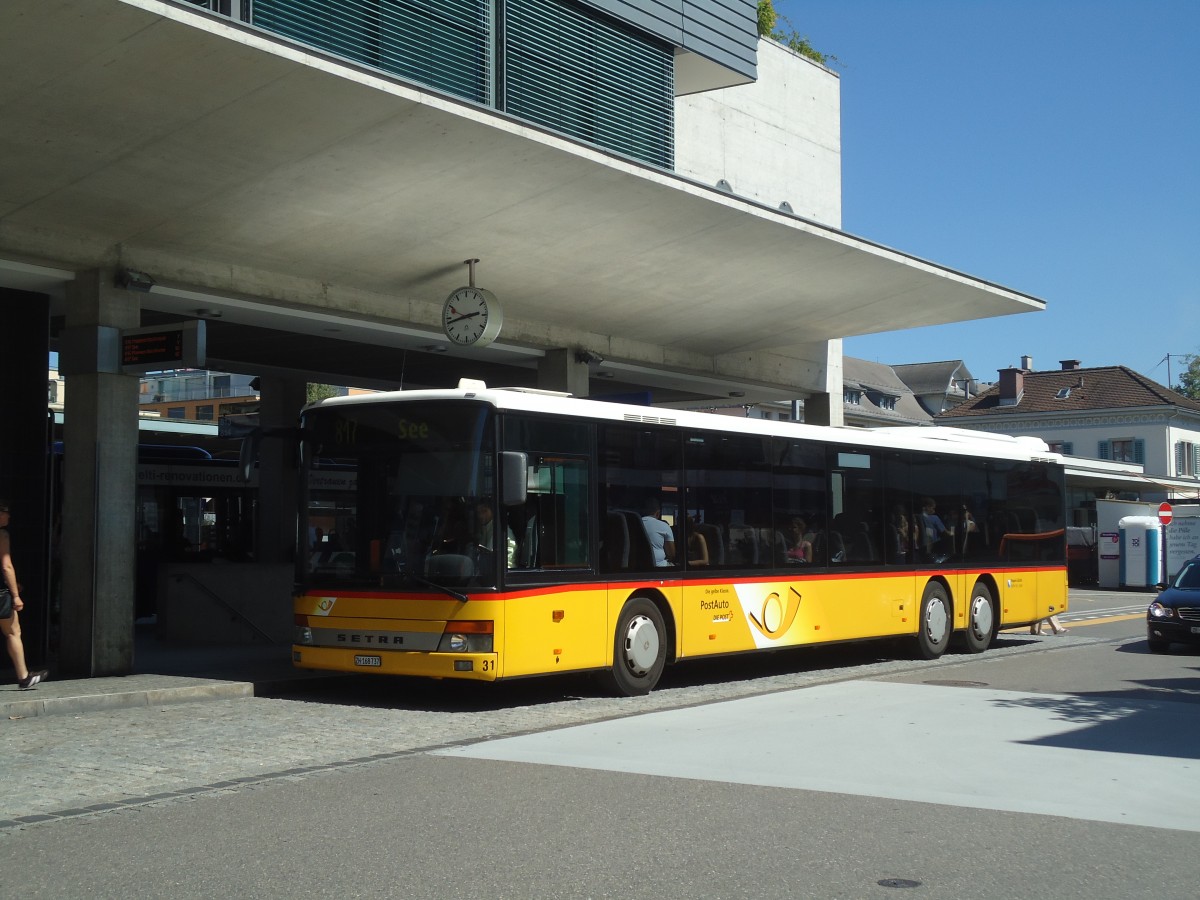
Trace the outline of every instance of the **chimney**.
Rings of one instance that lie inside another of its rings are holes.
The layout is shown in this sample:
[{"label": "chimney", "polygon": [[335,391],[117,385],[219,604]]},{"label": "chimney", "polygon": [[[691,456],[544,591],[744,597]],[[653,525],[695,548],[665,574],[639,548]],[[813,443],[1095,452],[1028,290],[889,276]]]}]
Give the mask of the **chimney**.
[{"label": "chimney", "polygon": [[1078,369],[1081,367],[1081,361],[1076,359],[1069,359],[1067,360],[1060,360],[1060,364],[1062,371],[1070,371]]},{"label": "chimney", "polygon": [[[1025,368],[1013,368],[999,369],[999,402],[1001,406],[1014,406],[1020,403],[1023,395],[1023,387]],[[1023,363],[1029,357],[1023,357]]]},{"label": "chimney", "polygon": [[1029,355],[1022,355],[1020,359],[1022,369],[1026,371],[1033,371],[1033,358]]}]

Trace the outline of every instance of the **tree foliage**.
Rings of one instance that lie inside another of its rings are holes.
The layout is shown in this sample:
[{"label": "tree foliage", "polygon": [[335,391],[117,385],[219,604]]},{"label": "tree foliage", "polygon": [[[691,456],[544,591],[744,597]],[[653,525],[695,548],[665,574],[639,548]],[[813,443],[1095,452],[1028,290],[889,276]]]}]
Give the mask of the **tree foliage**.
[{"label": "tree foliage", "polygon": [[323,384],[308,383],[306,387],[306,398],[308,403],[312,403],[338,395],[338,390],[335,386]]},{"label": "tree foliage", "polygon": [[760,36],[771,36],[774,31],[777,19],[777,15],[773,5],[772,0],[758,0],[757,7],[757,31]]},{"label": "tree foliage", "polygon": [[759,35],[770,37],[798,54],[828,67],[838,63],[837,57],[830,54],[826,54],[814,48],[807,37],[794,28],[787,18],[778,14],[773,5],[773,0],[758,0],[757,9],[757,27]]},{"label": "tree foliage", "polygon": [[1175,388],[1178,392],[1194,400],[1200,400],[1200,355],[1190,354],[1183,357],[1187,364],[1187,368],[1180,374],[1178,384]]}]

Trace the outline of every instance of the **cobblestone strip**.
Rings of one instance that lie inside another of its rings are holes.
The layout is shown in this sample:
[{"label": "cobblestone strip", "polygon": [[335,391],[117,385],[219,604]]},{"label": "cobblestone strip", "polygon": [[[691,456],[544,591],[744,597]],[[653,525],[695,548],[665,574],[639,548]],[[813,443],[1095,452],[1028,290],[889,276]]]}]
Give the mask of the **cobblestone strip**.
[{"label": "cobblestone strip", "polygon": [[[203,703],[99,711],[84,715],[38,717],[0,723],[0,748],[8,776],[0,803],[0,835],[4,830],[253,784],[281,777],[305,777],[338,768],[366,764],[453,745],[755,695],[854,678],[868,678],[915,670],[952,671],[956,662],[974,662],[978,656],[948,656],[933,662],[898,660],[769,675],[740,681],[703,683],[657,691],[642,698],[616,698],[588,696],[478,710],[435,711],[401,707],[383,708],[265,698],[224,699]],[[1095,642],[1071,636],[1016,641],[988,652],[995,657]]]}]

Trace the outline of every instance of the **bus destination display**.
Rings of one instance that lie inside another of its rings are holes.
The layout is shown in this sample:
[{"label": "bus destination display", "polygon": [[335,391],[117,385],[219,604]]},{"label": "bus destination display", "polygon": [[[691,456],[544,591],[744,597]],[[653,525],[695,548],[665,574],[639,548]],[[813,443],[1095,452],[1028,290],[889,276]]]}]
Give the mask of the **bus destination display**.
[{"label": "bus destination display", "polygon": [[191,321],[174,325],[125,330],[121,332],[121,366],[125,372],[142,372],[165,368],[195,367],[204,365],[205,337],[204,322]]}]

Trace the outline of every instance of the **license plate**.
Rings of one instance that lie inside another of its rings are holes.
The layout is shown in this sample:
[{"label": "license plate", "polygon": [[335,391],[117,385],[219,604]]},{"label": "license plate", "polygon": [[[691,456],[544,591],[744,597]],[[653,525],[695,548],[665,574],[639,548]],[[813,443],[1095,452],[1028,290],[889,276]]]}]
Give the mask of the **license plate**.
[{"label": "license plate", "polygon": [[380,667],[382,662],[380,656],[360,655],[354,656],[354,663],[357,666],[372,667]]},{"label": "license plate", "polygon": [[1194,634],[1200,634],[1200,627],[1196,626],[1192,626],[1189,631]]}]

